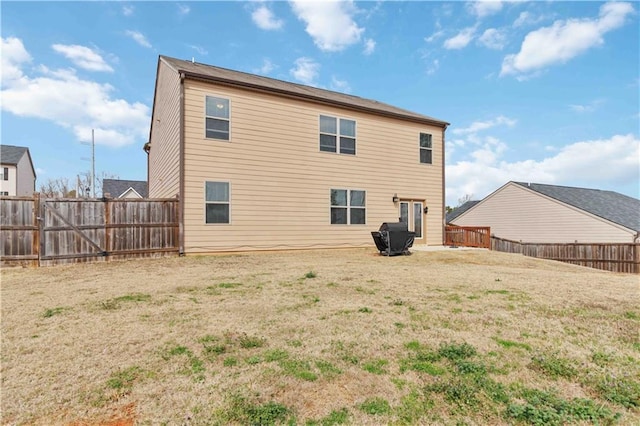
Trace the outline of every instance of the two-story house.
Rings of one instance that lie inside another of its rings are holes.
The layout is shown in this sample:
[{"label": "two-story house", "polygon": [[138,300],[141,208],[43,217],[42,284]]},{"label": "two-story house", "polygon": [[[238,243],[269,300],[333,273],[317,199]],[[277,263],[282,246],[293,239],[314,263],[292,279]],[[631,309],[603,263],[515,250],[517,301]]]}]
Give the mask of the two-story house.
[{"label": "two-story house", "polygon": [[150,137],[147,145],[149,198],[180,197],[181,251],[187,253],[256,250],[356,247],[374,246],[370,232],[377,230],[382,222],[406,221],[416,234],[416,244],[442,245],[444,218],[444,138],[448,123],[373,100],[160,55],[158,62]]},{"label": "two-story house", "polygon": [[0,148],[0,195],[9,196],[32,196],[35,190],[36,175],[28,148],[2,144]]}]

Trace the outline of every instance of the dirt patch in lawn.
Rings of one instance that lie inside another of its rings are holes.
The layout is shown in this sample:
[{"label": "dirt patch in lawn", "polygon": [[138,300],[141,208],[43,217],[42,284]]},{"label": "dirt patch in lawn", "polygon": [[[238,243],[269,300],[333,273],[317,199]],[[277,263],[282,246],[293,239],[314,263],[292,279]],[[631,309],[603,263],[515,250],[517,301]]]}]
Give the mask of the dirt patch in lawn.
[{"label": "dirt patch in lawn", "polygon": [[557,422],[591,421],[603,423],[637,424],[640,420],[639,276],[610,273],[571,265],[484,250],[416,252],[411,256],[385,258],[368,249],[198,256],[26,269],[2,269],[1,303],[2,326],[2,424],[112,425],[139,424],[275,424],[291,422],[299,424],[476,423],[508,424],[552,417]]}]

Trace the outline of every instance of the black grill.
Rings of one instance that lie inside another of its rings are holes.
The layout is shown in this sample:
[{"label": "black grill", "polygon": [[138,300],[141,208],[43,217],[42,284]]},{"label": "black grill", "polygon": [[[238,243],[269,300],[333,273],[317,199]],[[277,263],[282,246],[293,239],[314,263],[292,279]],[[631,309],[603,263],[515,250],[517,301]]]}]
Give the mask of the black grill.
[{"label": "black grill", "polygon": [[385,222],[380,227],[378,231],[371,232],[373,238],[377,248],[381,254],[388,256],[401,255],[406,255],[410,254],[409,249],[413,245],[415,237],[415,232],[410,232],[406,223],[404,222],[389,223]]}]

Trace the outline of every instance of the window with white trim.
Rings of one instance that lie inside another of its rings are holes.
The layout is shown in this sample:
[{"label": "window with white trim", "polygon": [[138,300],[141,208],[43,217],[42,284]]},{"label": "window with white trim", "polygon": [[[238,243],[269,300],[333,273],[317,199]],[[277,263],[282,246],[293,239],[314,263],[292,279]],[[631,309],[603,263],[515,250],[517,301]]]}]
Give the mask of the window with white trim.
[{"label": "window with white trim", "polygon": [[320,115],[319,120],[319,133],[320,151],[331,152],[352,155],[356,155],[356,124],[355,120],[334,117],[330,116]]},{"label": "window with white trim", "polygon": [[205,137],[211,139],[230,140],[230,103],[228,99],[212,96],[206,96]]},{"label": "window with white trim", "polygon": [[419,140],[420,148],[420,163],[428,164],[432,164],[432,134],[420,133],[420,142]]},{"label": "window with white trim", "polygon": [[9,178],[9,169],[6,167],[4,167],[3,170],[3,175],[2,180],[7,181]]},{"label": "window with white trim", "polygon": [[205,223],[210,224],[230,224],[230,186],[229,182],[225,182],[205,181]]},{"label": "window with white trim", "polygon": [[347,225],[366,224],[366,192],[362,190],[331,189],[330,193],[331,205],[331,224],[343,224]]}]

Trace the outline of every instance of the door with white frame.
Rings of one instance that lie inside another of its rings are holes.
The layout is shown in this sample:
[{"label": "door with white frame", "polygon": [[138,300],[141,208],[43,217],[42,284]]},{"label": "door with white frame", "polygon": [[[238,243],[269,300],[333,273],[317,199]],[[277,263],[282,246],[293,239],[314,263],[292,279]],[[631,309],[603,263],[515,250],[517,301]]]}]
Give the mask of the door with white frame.
[{"label": "door with white frame", "polygon": [[414,244],[426,244],[426,230],[424,224],[425,223],[424,216],[424,200],[401,199],[399,203],[399,218],[401,222],[407,223],[409,231],[416,232]]}]

